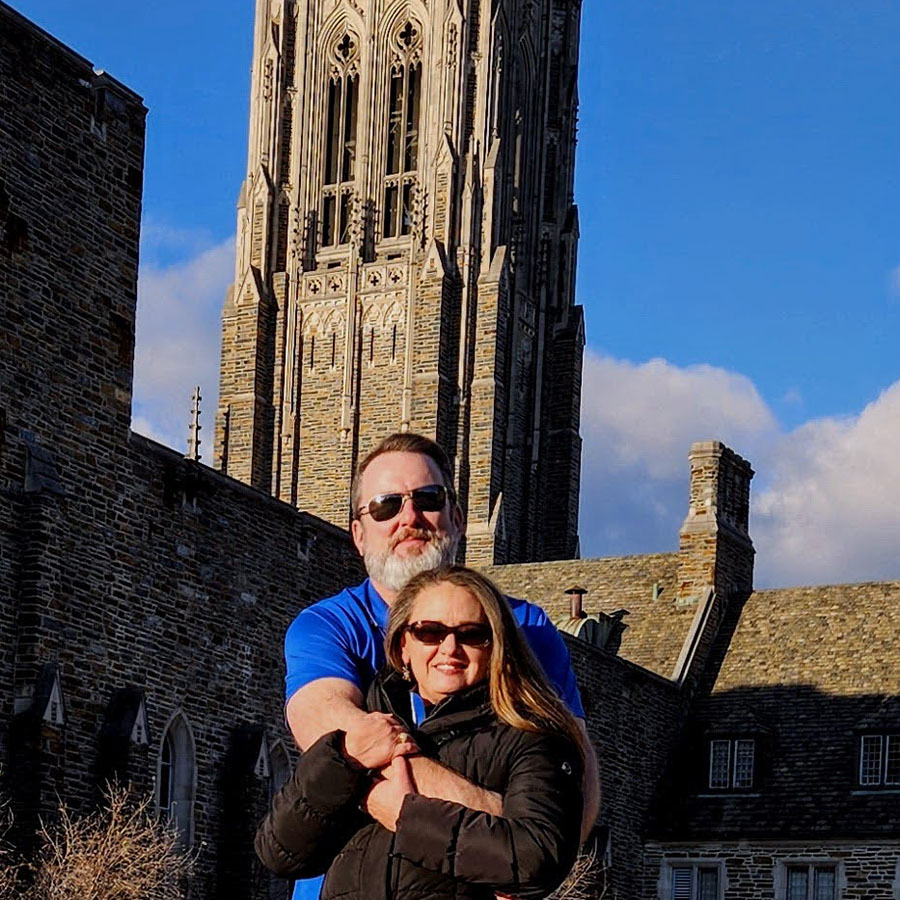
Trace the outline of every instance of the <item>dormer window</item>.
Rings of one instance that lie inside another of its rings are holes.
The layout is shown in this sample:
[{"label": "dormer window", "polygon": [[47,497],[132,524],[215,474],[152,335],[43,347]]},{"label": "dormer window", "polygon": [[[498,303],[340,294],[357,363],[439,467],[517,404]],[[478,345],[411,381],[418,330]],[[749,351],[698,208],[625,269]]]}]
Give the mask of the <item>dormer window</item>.
[{"label": "dormer window", "polygon": [[900,733],[883,734],[865,734],[860,737],[859,758],[859,785],[863,787],[900,787]]},{"label": "dormer window", "polygon": [[754,786],[754,774],[756,758],[756,740],[752,738],[727,738],[723,739],[712,739],[709,743],[709,772],[708,787],[713,790],[748,790]]}]

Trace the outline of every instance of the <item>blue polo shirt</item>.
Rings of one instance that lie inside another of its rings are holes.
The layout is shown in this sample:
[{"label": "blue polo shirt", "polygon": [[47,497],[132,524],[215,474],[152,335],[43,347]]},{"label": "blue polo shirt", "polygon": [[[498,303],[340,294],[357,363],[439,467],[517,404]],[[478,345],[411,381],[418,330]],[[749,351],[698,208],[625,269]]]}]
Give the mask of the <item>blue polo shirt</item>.
[{"label": "blue polo shirt", "polygon": [[[367,578],[361,585],[348,588],[301,611],[289,628],[285,637],[286,683],[286,700],[307,683],[325,677],[342,678],[354,684],[365,694],[379,669],[385,664],[384,641],[390,609]],[[558,631],[541,608],[523,600],[507,598],[512,611],[549,680],[576,717],[585,717],[567,648]],[[293,900],[318,900],[323,877],[296,882]]]}]

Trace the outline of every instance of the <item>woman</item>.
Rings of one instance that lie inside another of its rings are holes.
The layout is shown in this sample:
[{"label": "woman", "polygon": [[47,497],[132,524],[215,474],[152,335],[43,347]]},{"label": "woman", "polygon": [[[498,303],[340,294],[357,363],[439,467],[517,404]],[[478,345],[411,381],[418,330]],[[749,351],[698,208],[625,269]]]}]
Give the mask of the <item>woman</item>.
[{"label": "woman", "polygon": [[[501,594],[487,579],[470,569],[454,566],[423,573],[411,580],[392,606],[385,642],[389,666],[369,691],[367,715],[349,731],[326,734],[304,754],[291,781],[281,790],[257,836],[256,849],[266,866],[284,877],[309,877],[327,871],[321,898],[412,900],[424,898],[492,898],[497,891],[528,899],[544,897],[562,881],[577,853],[581,817],[583,756],[579,726],[545,679]],[[500,817],[417,793],[403,755],[421,750],[483,788],[503,795]],[[374,785],[397,810],[392,830],[367,817],[358,806],[373,785],[371,770],[389,766],[389,778]],[[411,692],[421,700],[426,715],[416,727]]]}]

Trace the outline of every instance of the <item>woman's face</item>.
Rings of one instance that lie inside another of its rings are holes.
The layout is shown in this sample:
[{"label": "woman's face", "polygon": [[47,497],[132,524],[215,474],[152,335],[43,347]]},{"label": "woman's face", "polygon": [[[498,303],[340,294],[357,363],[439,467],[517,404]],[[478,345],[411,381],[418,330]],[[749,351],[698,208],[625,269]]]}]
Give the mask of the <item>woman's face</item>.
[{"label": "woman's face", "polygon": [[[419,693],[426,702],[434,704],[454,693],[481,682],[488,677],[491,648],[490,642],[481,647],[461,642],[457,634],[448,633],[440,643],[424,643],[415,637],[415,632],[405,631],[401,645],[403,661],[410,667],[418,687]],[[489,628],[481,603],[466,588],[445,582],[424,588],[413,602],[409,618],[410,626],[418,623],[437,624],[450,627],[463,626],[483,626],[468,632],[475,638]]]}]

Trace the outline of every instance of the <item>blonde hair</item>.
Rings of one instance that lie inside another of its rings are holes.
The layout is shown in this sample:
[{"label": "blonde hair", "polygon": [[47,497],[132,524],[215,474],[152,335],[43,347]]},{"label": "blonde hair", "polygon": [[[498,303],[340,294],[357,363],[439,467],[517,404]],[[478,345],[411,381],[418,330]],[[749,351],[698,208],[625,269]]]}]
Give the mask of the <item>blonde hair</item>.
[{"label": "blonde hair", "polygon": [[390,609],[385,645],[387,660],[399,672],[403,667],[402,642],[416,598],[427,588],[449,583],[465,589],[480,603],[493,634],[489,668],[490,705],[499,719],[512,727],[532,732],[561,733],[572,740],[584,756],[584,737],[577,721],[549,683],[525,639],[506,600],[494,584],[479,573],[463,566],[450,565],[423,572],[412,578],[400,592]]}]

